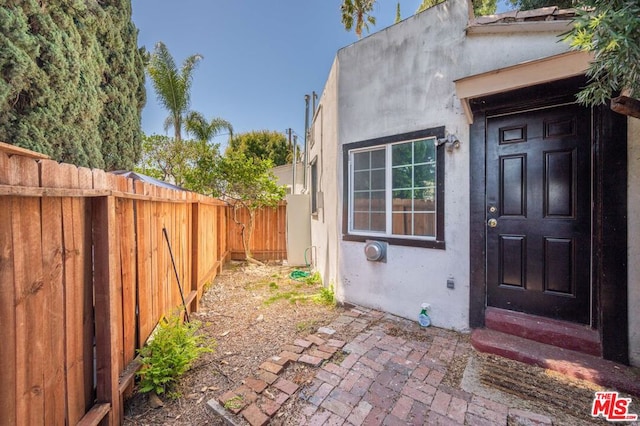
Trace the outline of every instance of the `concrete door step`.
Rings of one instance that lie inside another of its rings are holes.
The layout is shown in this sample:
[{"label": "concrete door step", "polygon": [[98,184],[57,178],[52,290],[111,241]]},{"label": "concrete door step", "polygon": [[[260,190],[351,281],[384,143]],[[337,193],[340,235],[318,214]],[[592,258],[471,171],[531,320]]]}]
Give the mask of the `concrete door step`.
[{"label": "concrete door step", "polygon": [[508,310],[491,307],[487,307],[485,314],[485,324],[486,328],[521,337],[550,345],[601,357],[602,351],[598,331],[587,326]]},{"label": "concrete door step", "polygon": [[616,390],[640,397],[640,370],[605,360],[599,357],[546,344],[490,329],[474,329],[471,335],[471,343],[477,351],[496,355],[559,372],[567,376],[592,382],[600,385],[611,390]]}]

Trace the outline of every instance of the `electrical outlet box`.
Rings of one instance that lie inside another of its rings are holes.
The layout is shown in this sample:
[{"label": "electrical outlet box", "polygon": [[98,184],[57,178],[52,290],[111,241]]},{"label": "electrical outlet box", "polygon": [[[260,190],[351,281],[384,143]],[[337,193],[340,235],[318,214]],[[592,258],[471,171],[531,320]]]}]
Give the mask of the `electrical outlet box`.
[{"label": "electrical outlet box", "polygon": [[453,277],[449,277],[447,280],[446,284],[448,289],[454,289],[455,287],[455,282]]}]

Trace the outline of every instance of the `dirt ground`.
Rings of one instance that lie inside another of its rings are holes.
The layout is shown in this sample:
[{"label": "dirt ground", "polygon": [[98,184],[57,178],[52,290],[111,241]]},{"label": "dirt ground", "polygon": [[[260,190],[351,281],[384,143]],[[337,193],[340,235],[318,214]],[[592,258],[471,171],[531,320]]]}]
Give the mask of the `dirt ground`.
[{"label": "dirt ground", "polygon": [[[125,404],[125,425],[220,425],[225,424],[210,411],[205,402],[236,387],[256,370],[261,363],[281,352],[282,346],[316,331],[320,327],[329,323],[338,315],[338,309],[313,300],[318,295],[320,283],[310,284],[288,278],[294,268],[278,265],[261,266],[239,262],[229,263],[205,293],[198,312],[193,314],[192,318],[202,322],[201,331],[216,341],[214,353],[205,353],[183,377],[175,390],[182,396],[177,399],[162,398],[164,406],[156,409],[149,406],[146,395],[134,394]],[[312,373],[303,368],[291,372],[299,384],[311,379]]]},{"label": "dirt ground", "polygon": [[[199,311],[191,316],[202,323],[202,332],[216,341],[215,352],[204,354],[181,380],[174,390],[181,395],[178,399],[162,398],[164,407],[151,408],[147,396],[136,393],[126,401],[124,425],[221,425],[226,424],[207,407],[207,401],[239,386],[243,379],[254,374],[261,363],[280,353],[283,346],[315,332],[318,328],[329,324],[342,312],[342,308],[325,305],[318,300],[321,284],[296,281],[288,277],[294,268],[279,265],[259,266],[232,261],[204,294]],[[594,391],[600,388],[584,381],[573,381],[543,369],[500,358],[479,354],[472,350],[450,360],[443,383],[452,388],[463,389],[502,402],[511,407],[516,407],[551,416],[557,425],[605,424],[604,420],[588,417]],[[387,334],[418,340],[430,338],[415,323],[401,319],[393,320],[382,319],[378,324],[383,326]],[[271,421],[272,425],[296,424],[302,404],[300,398],[291,398]],[[282,375],[300,386],[311,383],[316,369],[295,362]],[[468,342],[468,335],[458,335],[461,342]],[[343,335],[339,337],[347,341],[355,336]],[[432,332],[455,333],[451,331],[433,329]],[[246,424],[242,418],[235,417],[239,424]],[[634,403],[633,410],[640,411]]]}]

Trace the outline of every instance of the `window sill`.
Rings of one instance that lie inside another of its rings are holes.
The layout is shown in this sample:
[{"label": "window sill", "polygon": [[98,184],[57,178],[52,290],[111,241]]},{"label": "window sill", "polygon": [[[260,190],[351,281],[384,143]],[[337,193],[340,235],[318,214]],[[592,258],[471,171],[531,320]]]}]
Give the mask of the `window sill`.
[{"label": "window sill", "polygon": [[443,250],[446,249],[446,245],[445,241],[429,240],[419,240],[398,238],[394,238],[371,236],[367,236],[346,234],[342,238],[343,241],[362,242],[373,240],[386,242],[391,245],[426,248],[439,249]]}]

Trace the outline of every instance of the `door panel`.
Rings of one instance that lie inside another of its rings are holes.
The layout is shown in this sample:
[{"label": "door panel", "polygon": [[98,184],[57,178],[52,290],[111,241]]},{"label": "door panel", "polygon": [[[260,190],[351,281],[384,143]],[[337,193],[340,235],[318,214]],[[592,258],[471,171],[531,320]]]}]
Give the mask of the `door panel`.
[{"label": "door panel", "polygon": [[590,113],[588,109],[573,105],[547,108],[531,112],[511,114],[487,119],[487,211],[487,305],[587,324],[590,318],[591,194]]}]

